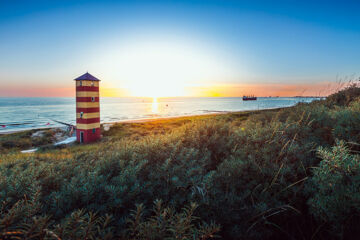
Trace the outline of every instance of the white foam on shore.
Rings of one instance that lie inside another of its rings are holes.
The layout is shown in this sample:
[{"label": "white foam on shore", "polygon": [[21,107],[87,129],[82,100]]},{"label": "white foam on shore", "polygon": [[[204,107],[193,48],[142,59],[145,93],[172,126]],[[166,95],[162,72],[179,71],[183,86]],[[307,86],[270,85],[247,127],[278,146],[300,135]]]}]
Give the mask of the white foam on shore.
[{"label": "white foam on shore", "polygon": [[72,143],[76,141],[76,137],[70,137],[62,141],[58,142],[54,144],[55,146],[58,145],[64,144],[68,144]]},{"label": "white foam on shore", "polygon": [[33,148],[35,149],[23,150],[22,149],[21,153],[32,153],[37,151],[39,149],[37,148]]},{"label": "white foam on shore", "polygon": [[[76,141],[76,136],[74,137],[70,137],[62,141],[55,143],[54,142],[54,146],[60,145],[63,144],[68,144],[72,143]],[[33,153],[37,151],[39,149],[37,148],[33,148],[35,149],[22,150],[21,153]]]}]

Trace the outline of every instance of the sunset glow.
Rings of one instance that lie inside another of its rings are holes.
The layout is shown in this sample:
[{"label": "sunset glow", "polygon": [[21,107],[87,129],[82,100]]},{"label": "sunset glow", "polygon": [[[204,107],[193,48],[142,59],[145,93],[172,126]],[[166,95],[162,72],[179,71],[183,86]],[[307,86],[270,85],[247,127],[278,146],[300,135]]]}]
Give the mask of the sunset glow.
[{"label": "sunset glow", "polygon": [[360,1],[178,0],[0,0],[0,218],[0,239],[192,239],[196,240],[233,239],[269,240],[288,239],[355,239],[360,236],[360,43]]},{"label": "sunset glow", "polygon": [[109,72],[111,79],[108,83],[115,87],[126,89],[131,96],[144,97],[170,97],[185,96],[189,94],[185,90],[191,84],[197,83],[202,84],[209,84],[214,79],[226,78],[237,74],[235,67],[231,68],[232,64],[229,62],[217,60],[216,53],[207,49],[202,47],[196,47],[194,43],[183,41],[174,43],[153,40],[145,42],[133,41],[123,43],[123,46],[114,51],[113,49],[109,52],[104,54],[101,58],[105,71]]},{"label": "sunset glow", "polygon": [[151,105],[152,109],[152,113],[156,114],[159,113],[159,109],[158,102],[157,98],[154,97]]},{"label": "sunset glow", "polygon": [[355,6],[339,5],[326,7],[322,4],[249,3],[225,1],[207,3],[203,2],[179,2],[125,1],[117,2],[104,0],[100,2],[44,1],[38,2],[18,1],[1,4],[0,13],[0,97],[51,97],[74,96],[73,78],[80,73],[88,71],[102,79],[102,87],[100,91],[101,97],[159,97],[196,96],[218,97],[223,96],[237,97],[245,94],[289,96],[300,94],[309,95],[328,94],[327,84],[336,84],[338,77],[343,78],[352,74],[358,75],[360,47],[358,43],[360,26]]}]

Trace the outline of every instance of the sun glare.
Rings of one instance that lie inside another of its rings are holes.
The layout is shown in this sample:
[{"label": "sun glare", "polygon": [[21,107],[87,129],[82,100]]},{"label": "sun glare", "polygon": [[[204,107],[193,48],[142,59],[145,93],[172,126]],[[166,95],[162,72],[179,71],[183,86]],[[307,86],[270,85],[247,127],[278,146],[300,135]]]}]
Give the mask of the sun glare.
[{"label": "sun glare", "polygon": [[187,96],[186,87],[190,84],[201,82],[208,82],[216,78],[221,78],[230,74],[226,64],[218,62],[216,56],[211,55],[209,51],[186,44],[164,43],[147,41],[145,42],[136,42],[129,44],[125,44],[116,51],[108,54],[103,62],[106,67],[111,67],[112,77],[116,82],[115,87],[127,89],[131,96],[160,98],[158,97],[166,97]]},{"label": "sun glare", "polygon": [[157,114],[159,113],[159,110],[158,101],[156,97],[153,98],[152,107],[152,113]]}]

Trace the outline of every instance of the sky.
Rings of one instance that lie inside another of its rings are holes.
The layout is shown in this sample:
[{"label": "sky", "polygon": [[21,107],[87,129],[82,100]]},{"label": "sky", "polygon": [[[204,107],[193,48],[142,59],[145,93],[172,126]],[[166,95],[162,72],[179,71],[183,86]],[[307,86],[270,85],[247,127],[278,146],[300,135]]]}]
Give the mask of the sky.
[{"label": "sky", "polygon": [[67,0],[37,1],[0,0],[0,97],[28,96],[33,97],[70,97],[75,95],[74,79],[87,71],[101,80],[101,96],[137,96],[146,97],[203,96],[230,97],[246,95],[268,96],[325,95],[336,89],[339,83],[359,76],[360,64],[360,1],[217,1],[213,0],[199,1],[71,1]]}]

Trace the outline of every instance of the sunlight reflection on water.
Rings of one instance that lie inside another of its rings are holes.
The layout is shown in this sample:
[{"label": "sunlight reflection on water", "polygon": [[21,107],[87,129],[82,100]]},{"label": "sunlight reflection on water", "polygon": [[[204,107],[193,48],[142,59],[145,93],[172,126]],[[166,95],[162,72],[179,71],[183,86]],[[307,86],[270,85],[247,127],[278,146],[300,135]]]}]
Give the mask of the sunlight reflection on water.
[{"label": "sunlight reflection on water", "polygon": [[158,114],[159,113],[159,109],[158,102],[157,98],[154,97],[153,99],[152,106],[152,113],[154,114]]},{"label": "sunlight reflection on water", "polygon": [[[124,120],[178,116],[203,114],[227,111],[236,111],[253,110],[278,107],[285,107],[294,105],[300,102],[310,102],[316,98],[264,98],[260,97],[255,101],[244,101],[240,98],[200,98],[178,97],[176,98],[101,98],[100,103],[101,114],[100,118],[102,123],[119,121]],[[0,132],[37,128],[64,126],[52,120],[53,119],[72,124],[76,123],[76,107],[75,98],[0,98]]]}]

